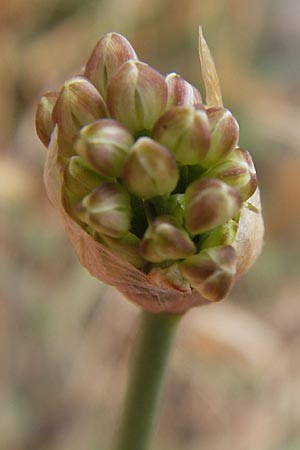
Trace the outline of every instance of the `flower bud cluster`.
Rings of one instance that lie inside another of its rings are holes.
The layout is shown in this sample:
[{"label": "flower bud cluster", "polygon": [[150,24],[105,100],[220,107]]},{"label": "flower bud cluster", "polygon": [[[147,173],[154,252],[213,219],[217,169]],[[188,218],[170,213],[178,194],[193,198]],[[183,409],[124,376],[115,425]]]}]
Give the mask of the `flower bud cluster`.
[{"label": "flower bud cluster", "polygon": [[223,298],[230,289],[236,274],[237,257],[233,246],[241,209],[257,188],[255,170],[250,154],[238,146],[239,132],[238,123],[229,110],[220,106],[205,107],[198,90],[174,72],[164,76],[140,60],[129,42],[118,33],[110,33],[98,42],[85,67],[83,74],[66,81],[60,92],[47,93],[40,101],[36,116],[37,133],[44,145],[48,146],[51,134],[56,126],[58,133],[59,158],[61,162],[62,198],[66,212],[96,240],[155,280],[159,280],[167,274],[173,281],[177,276],[182,286],[188,285],[206,299],[214,301]]}]

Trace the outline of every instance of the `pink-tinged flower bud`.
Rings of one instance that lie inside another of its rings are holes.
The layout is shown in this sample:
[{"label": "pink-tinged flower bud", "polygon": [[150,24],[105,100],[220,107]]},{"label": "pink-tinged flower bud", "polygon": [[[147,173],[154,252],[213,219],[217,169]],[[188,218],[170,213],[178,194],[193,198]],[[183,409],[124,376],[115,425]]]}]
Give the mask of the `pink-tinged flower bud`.
[{"label": "pink-tinged flower bud", "polygon": [[53,109],[58,97],[59,93],[57,92],[48,92],[42,96],[37,107],[35,119],[35,125],[37,134],[42,143],[47,147],[49,143],[52,132],[54,128],[54,124],[52,118],[52,113]]},{"label": "pink-tinged flower bud", "polygon": [[72,142],[73,138],[81,127],[90,123],[99,118],[107,116],[105,103],[97,90],[86,78],[78,76],[71,79],[64,84],[54,108],[52,117],[54,122],[58,124],[59,132],[68,142]]},{"label": "pink-tinged flower bud", "polygon": [[130,199],[129,195],[123,187],[115,183],[104,183],[85,196],[77,208],[77,215],[81,221],[89,225],[95,230],[100,233],[115,238],[121,238],[130,230],[131,212]]},{"label": "pink-tinged flower bud", "polygon": [[115,239],[108,236],[101,235],[96,238],[116,255],[126,261],[127,261],[135,267],[140,269],[144,266],[145,262],[140,254],[139,248],[140,244],[140,239],[133,234],[129,232],[124,236],[120,239]]},{"label": "pink-tinged flower bud", "polygon": [[188,188],[186,192],[185,224],[188,230],[194,235],[202,233],[223,224],[236,215],[239,211],[242,205],[242,198],[238,191],[220,180],[212,178],[204,178],[193,182]]},{"label": "pink-tinged flower bud", "polygon": [[201,251],[199,254],[189,257],[180,264],[180,268],[184,276],[189,282],[191,286],[205,298],[212,301],[216,301],[220,300],[226,296],[233,284],[236,272],[237,262],[236,253],[232,246],[220,246]]},{"label": "pink-tinged flower bud", "polygon": [[157,263],[170,260],[176,260],[184,258],[195,253],[196,249],[194,242],[191,239],[186,231],[178,225],[175,219],[171,216],[159,216],[149,226],[145,233],[140,246],[140,251],[143,258],[150,262]]},{"label": "pink-tinged flower bud", "polygon": [[200,242],[199,242],[201,250],[209,248],[214,247],[229,245],[233,243],[237,233],[238,228],[238,224],[239,223],[232,219],[222,225],[202,234],[200,237]]},{"label": "pink-tinged flower bud", "polygon": [[122,167],[131,147],[134,143],[134,139],[127,128],[120,123],[111,119],[100,119],[82,128],[76,137],[73,144],[76,151],[93,169],[106,176],[113,177],[119,177],[122,171]]},{"label": "pink-tinged flower bud", "polygon": [[215,166],[208,170],[205,176],[218,178],[237,189],[242,196],[244,202],[255,192],[257,186],[257,180],[255,168],[250,154],[247,150],[240,148],[236,148],[225,161]]},{"label": "pink-tinged flower bud", "polygon": [[137,56],[133,48],[127,39],[121,35],[113,32],[108,34],[99,40],[94,49],[86,65],[84,74],[95,86],[104,98],[106,98],[106,90],[108,82],[123,63],[129,60],[138,60]]},{"label": "pink-tinged flower bud", "polygon": [[170,289],[178,291],[181,293],[183,293],[191,295],[191,288],[189,283],[183,276],[179,268],[179,263],[176,262],[169,266],[164,268],[160,267],[153,267],[148,274],[148,278],[152,281],[158,286],[164,289]]},{"label": "pink-tinged flower bud", "polygon": [[174,155],[176,160],[185,165],[191,165],[200,163],[205,157],[208,151],[210,143],[210,130],[206,112],[204,107],[180,106],[174,106],[166,111],[157,121],[153,129],[153,138],[170,149]]},{"label": "pink-tinged flower bud", "polygon": [[64,170],[63,175],[63,182],[66,187],[73,193],[82,198],[97,187],[104,183],[107,180],[96,173],[86,164],[80,156],[72,156],[69,161],[67,165]]},{"label": "pink-tinged flower bud", "polygon": [[237,145],[239,137],[239,127],[237,122],[229,110],[221,107],[213,107],[206,110],[211,132],[210,147],[205,159],[202,163],[204,166],[208,167],[216,163],[220,160],[225,158],[228,154],[234,150]]},{"label": "pink-tinged flower bud", "polygon": [[67,212],[78,222],[78,217],[76,211],[77,206],[84,196],[103,183],[107,181],[107,180],[97,174],[78,156],[72,156],[68,161],[62,173],[62,201]]},{"label": "pink-tinged flower bud", "polygon": [[136,141],[129,154],[124,164],[122,177],[128,190],[137,196],[144,199],[149,199],[156,196],[166,195],[172,192],[176,185],[178,180],[178,171],[175,159],[169,150],[160,144],[147,137],[142,137]]},{"label": "pink-tinged flower bud", "polygon": [[146,64],[138,61],[130,61],[123,64],[110,81],[107,87],[107,105],[111,117],[123,123],[129,128],[132,133],[136,133],[145,130],[150,130],[155,122],[164,110],[166,106],[168,93],[167,86],[164,77],[158,72]]},{"label": "pink-tinged flower bud", "polygon": [[196,105],[202,103],[202,100],[200,92],[197,89],[176,73],[169,73],[165,79],[167,84],[168,90],[168,100],[167,107],[178,106]]}]

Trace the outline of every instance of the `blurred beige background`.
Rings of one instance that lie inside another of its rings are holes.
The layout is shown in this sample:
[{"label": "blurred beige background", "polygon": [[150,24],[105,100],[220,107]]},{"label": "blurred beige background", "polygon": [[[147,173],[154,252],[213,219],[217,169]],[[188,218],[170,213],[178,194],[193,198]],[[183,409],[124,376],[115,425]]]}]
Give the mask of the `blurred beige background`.
[{"label": "blurred beige background", "polygon": [[0,11],[0,266],[0,450],[107,450],[118,419],[127,376],[127,366],[137,330],[138,310],[112,289],[91,278],[78,263],[56,214],[47,201],[42,182],[42,170],[46,152],[35,136],[34,113],[39,96],[45,91],[58,89],[64,79],[77,72],[84,63],[98,38],[109,31],[119,31],[131,41],[140,57],[163,73],[175,71],[201,88],[197,48],[197,28],[201,23],[217,65],[226,105],[238,118],[241,128],[240,144],[250,150],[255,160],[262,192],[266,229],[266,241],[263,254],[250,272],[236,286],[227,300],[219,304],[190,311],[183,320],[172,356],[159,424],[152,448],[163,450],[298,450],[300,446],[300,357],[300,230],[300,0],[255,0],[248,2],[233,0],[153,0],[149,3],[142,0],[85,0],[2,0]]}]

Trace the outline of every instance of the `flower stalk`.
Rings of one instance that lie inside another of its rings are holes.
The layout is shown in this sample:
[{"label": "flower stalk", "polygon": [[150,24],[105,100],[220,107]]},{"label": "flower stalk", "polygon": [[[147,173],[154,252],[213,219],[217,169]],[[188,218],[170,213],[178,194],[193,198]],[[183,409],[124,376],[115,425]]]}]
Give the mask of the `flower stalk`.
[{"label": "flower stalk", "polygon": [[135,358],[132,365],[121,424],[116,437],[116,441],[115,450],[146,450],[149,446],[156,415],[158,411],[159,401],[161,394],[169,356],[179,323],[182,315],[178,314],[156,314],[143,312],[140,325],[139,333],[136,340]]}]

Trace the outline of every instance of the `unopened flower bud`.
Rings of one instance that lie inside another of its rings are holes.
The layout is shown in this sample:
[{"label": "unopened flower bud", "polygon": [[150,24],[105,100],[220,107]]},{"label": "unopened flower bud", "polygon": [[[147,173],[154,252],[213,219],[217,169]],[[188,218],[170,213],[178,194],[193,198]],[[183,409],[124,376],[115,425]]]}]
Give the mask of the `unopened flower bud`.
[{"label": "unopened flower bud", "polygon": [[69,161],[67,165],[64,170],[63,175],[63,182],[66,187],[73,193],[78,196],[82,198],[98,186],[107,181],[92,170],[83,160],[80,156],[72,156]]},{"label": "unopened flower bud", "polygon": [[82,199],[87,194],[107,180],[97,174],[78,156],[72,156],[68,161],[62,174],[62,201],[67,212],[78,222],[78,218],[76,210],[77,205]]},{"label": "unopened flower bud", "polygon": [[77,208],[77,214],[80,220],[89,225],[95,230],[102,234],[115,238],[122,238],[130,229],[131,214],[130,199],[129,195],[121,185],[114,183],[104,183],[85,196]]},{"label": "unopened flower bud", "polygon": [[182,225],[184,220],[185,202],[185,194],[173,194],[166,197],[155,197],[151,202],[154,206],[157,215],[169,215],[174,217],[178,223],[178,224]]},{"label": "unopened flower bud", "polygon": [[140,239],[132,233],[128,232],[126,235],[119,239],[117,239],[104,235],[98,236],[98,240],[108,248],[116,255],[125,260],[131,264],[135,267],[141,269],[145,263],[145,262],[140,254],[139,248],[140,244]]},{"label": "unopened flower bud", "polygon": [[232,152],[237,145],[239,136],[239,127],[237,122],[229,110],[221,107],[213,107],[206,110],[211,132],[211,137],[209,150],[204,161],[202,162],[204,166],[208,167],[226,157],[231,152]]},{"label": "unopened flower bud", "polygon": [[165,289],[174,289],[182,293],[186,293],[191,294],[191,288],[189,283],[183,276],[180,270],[178,261],[171,265],[163,268],[161,267],[153,267],[148,274],[148,278],[154,282],[158,286]]},{"label": "unopened flower bud", "polygon": [[65,140],[63,136],[58,131],[57,136],[57,142],[59,150],[58,151],[58,159],[63,166],[65,167],[69,160],[72,156],[76,156],[76,154],[73,147],[71,143]]},{"label": "unopened flower bud", "polygon": [[82,200],[82,196],[75,193],[69,190],[69,189],[64,183],[61,188],[61,199],[63,206],[65,210],[73,219],[74,220],[82,226],[85,227],[86,225],[78,218],[76,210],[78,203]]},{"label": "unopened flower bud", "polygon": [[71,79],[64,84],[57,101],[53,110],[53,121],[58,124],[59,132],[68,142],[72,142],[74,136],[82,126],[86,125],[95,120],[106,116],[106,106],[101,96],[97,90],[86,78],[78,76]]},{"label": "unopened flower bud", "polygon": [[58,97],[59,93],[55,92],[48,92],[42,96],[39,102],[36,113],[35,120],[35,125],[37,134],[42,143],[47,147],[49,143],[52,132],[54,128],[54,124],[52,118],[52,113],[53,109]]},{"label": "unopened flower bud", "polygon": [[209,148],[210,142],[210,130],[206,112],[204,107],[180,106],[176,106],[167,110],[157,121],[153,129],[153,138],[170,149],[174,155],[176,160],[183,164],[190,165],[199,163],[204,159]]},{"label": "unopened flower bud", "polygon": [[229,221],[222,225],[202,234],[200,237],[200,249],[202,250],[208,248],[222,246],[227,245],[231,245],[235,239],[238,227],[238,222],[232,219],[229,220]]},{"label": "unopened flower bud", "polygon": [[188,230],[194,235],[202,233],[223,224],[236,215],[240,209],[242,204],[242,198],[238,191],[220,180],[212,178],[203,178],[192,183],[188,188],[186,192],[185,224]]},{"label": "unopened flower bud", "polygon": [[123,164],[131,147],[134,143],[134,139],[125,126],[118,122],[110,119],[100,119],[82,128],[74,141],[74,149],[93,169],[106,176],[113,177],[118,177],[121,173]]},{"label": "unopened flower bud", "polygon": [[181,106],[201,104],[202,102],[201,94],[197,89],[176,73],[169,73],[165,79],[167,84],[168,90],[168,102],[167,104],[168,108],[174,106]]},{"label": "unopened flower bud", "polygon": [[129,128],[132,133],[136,133],[145,130],[150,130],[155,122],[166,107],[168,94],[167,87],[164,77],[158,72],[146,64],[138,61],[130,61],[123,64],[110,81],[107,87],[107,105],[111,117],[123,123]]},{"label": "unopened flower bud", "polygon": [[123,168],[123,172],[122,176],[125,184],[129,191],[137,196],[145,199],[149,199],[156,196],[168,194],[175,188],[178,180],[178,171],[175,159],[169,150],[160,144],[147,137],[143,137],[138,139],[130,151]]},{"label": "unopened flower bud", "polygon": [[212,301],[217,301],[222,299],[229,291],[234,281],[236,270],[237,260],[235,250],[230,246],[220,246],[201,251],[200,253],[189,257],[180,264],[180,268],[184,276],[189,282],[191,286],[205,298]]},{"label": "unopened flower bud", "polygon": [[99,40],[94,49],[86,65],[84,74],[95,86],[104,98],[106,98],[106,88],[110,79],[122,64],[128,60],[137,60],[137,56],[133,48],[127,39],[118,33],[113,32],[108,34]]},{"label": "unopened flower bud", "polygon": [[240,148],[236,148],[225,161],[213,167],[207,171],[206,176],[218,178],[237,189],[240,193],[242,195],[243,201],[247,200],[255,191],[257,187],[257,180],[255,168],[250,154],[247,150]]},{"label": "unopened flower bud", "polygon": [[156,263],[171,260],[175,260],[184,258],[195,253],[196,249],[195,245],[185,230],[179,226],[174,218],[170,216],[159,216],[149,226],[141,242],[140,249],[143,258],[148,261]]}]

